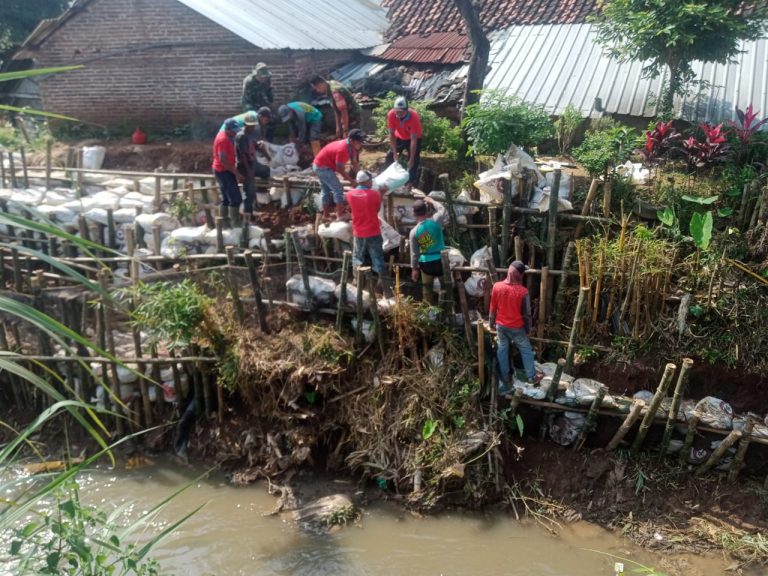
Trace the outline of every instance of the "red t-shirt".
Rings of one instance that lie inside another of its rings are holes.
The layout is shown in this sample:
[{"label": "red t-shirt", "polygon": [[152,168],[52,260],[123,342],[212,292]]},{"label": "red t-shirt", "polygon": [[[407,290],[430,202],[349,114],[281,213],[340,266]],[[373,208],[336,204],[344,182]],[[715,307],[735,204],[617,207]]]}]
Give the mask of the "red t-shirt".
[{"label": "red t-shirt", "polygon": [[490,314],[496,314],[496,323],[507,328],[516,329],[525,328],[525,322],[523,316],[523,303],[528,291],[524,286],[516,284],[510,284],[503,281],[494,284],[492,290],[490,306]]},{"label": "red t-shirt", "polygon": [[415,110],[409,108],[407,114],[402,119],[398,118],[394,110],[389,111],[387,117],[387,124],[388,128],[398,139],[405,140],[410,140],[413,133],[418,139],[422,138],[422,126],[420,118],[418,114]]},{"label": "red t-shirt", "polygon": [[235,162],[235,147],[234,140],[229,138],[224,131],[220,131],[217,135],[214,141],[213,148],[213,156],[212,169],[218,172],[223,172],[227,170],[221,161],[220,156],[223,154],[228,160],[231,167]]},{"label": "red t-shirt", "polygon": [[358,238],[367,238],[381,235],[381,229],[378,214],[379,209],[381,205],[381,197],[379,193],[371,189],[361,188],[359,187],[346,192],[346,199],[350,206],[352,214],[353,235]]},{"label": "red t-shirt", "polygon": [[351,143],[346,139],[342,139],[330,143],[323,147],[314,159],[313,164],[318,167],[323,168],[327,168],[336,171],[340,171],[339,166],[343,166],[348,162],[357,160],[357,153]]}]

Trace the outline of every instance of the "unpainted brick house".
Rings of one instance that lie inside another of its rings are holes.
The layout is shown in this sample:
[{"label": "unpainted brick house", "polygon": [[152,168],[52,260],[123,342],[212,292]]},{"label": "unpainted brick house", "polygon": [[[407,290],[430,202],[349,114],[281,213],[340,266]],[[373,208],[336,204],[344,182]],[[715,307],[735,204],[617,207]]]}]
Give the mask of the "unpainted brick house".
[{"label": "unpainted brick house", "polygon": [[27,61],[36,68],[82,64],[84,69],[40,78],[39,90],[44,109],[113,128],[140,126],[150,130],[185,125],[209,129],[226,117],[240,112],[242,80],[260,60],[270,65],[276,103],[288,100],[310,76],[327,72],[359,56],[359,50],[381,43],[387,24],[386,13],[374,3],[364,0],[76,0],[60,18],[42,21],[14,58]]}]

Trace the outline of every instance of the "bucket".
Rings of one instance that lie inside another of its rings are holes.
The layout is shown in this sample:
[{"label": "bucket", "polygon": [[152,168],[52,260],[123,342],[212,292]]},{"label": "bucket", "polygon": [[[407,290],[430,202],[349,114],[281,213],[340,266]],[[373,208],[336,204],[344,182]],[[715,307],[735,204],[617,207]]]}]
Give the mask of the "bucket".
[{"label": "bucket", "polygon": [[97,170],[101,169],[105,156],[106,148],[101,146],[82,147],[82,168],[90,170]]}]

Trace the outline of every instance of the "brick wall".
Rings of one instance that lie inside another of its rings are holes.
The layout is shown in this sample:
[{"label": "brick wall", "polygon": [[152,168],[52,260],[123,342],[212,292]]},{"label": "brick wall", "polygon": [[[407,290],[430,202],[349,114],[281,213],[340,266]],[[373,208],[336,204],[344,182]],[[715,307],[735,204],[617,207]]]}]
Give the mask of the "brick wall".
[{"label": "brick wall", "polygon": [[192,124],[198,131],[209,132],[225,118],[239,112],[242,80],[258,61],[266,62],[272,70],[276,104],[286,101],[313,75],[326,72],[356,57],[356,51],[302,50],[263,50],[258,48],[175,0],[92,0],[78,13],[71,17],[38,48],[35,60],[37,67],[45,67],[83,63],[84,69],[48,77],[40,81],[40,92],[46,109],[75,117],[84,121],[115,127],[142,126],[146,131]]}]

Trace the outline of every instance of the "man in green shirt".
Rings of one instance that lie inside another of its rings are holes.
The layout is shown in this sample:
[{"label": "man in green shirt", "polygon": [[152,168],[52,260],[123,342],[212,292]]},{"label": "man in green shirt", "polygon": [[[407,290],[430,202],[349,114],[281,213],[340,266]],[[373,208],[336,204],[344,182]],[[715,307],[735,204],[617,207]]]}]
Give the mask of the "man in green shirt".
[{"label": "man in green shirt", "polygon": [[[444,207],[427,196],[422,200],[417,200],[412,207],[417,223],[411,231],[409,237],[409,241],[411,257],[412,277],[414,282],[418,281],[420,275],[422,287],[423,300],[432,304],[434,300],[433,282],[435,277],[442,276],[443,272],[441,257],[441,253],[445,248],[443,233],[441,222],[446,212]],[[427,203],[435,207],[435,213],[431,218],[427,218]]]},{"label": "man in green shirt", "polygon": [[301,144],[309,143],[312,149],[313,157],[317,155],[321,149],[320,142],[320,136],[322,120],[322,113],[315,107],[307,103],[299,101],[281,105],[278,110],[278,114],[283,122],[288,124],[291,140]]},{"label": "man in green shirt", "polygon": [[320,76],[316,76],[309,82],[315,95],[327,97],[329,99],[335,115],[336,136],[339,139],[348,137],[349,130],[360,127],[360,108],[349,89],[343,83],[333,80],[326,80]]}]

